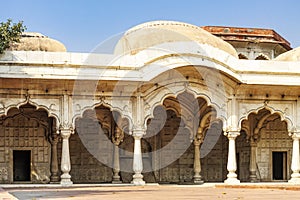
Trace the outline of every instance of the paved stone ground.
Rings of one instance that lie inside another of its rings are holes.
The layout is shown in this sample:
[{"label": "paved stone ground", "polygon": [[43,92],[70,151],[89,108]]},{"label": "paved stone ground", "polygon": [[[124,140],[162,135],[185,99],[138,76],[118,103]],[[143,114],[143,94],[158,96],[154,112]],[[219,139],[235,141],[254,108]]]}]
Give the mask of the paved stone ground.
[{"label": "paved stone ground", "polygon": [[[155,200],[165,199],[180,200],[191,200],[195,199],[200,200],[214,199],[246,200],[271,200],[295,199],[300,200],[300,187],[272,186],[265,186],[261,185],[257,187],[239,186],[237,189],[235,186],[213,185],[205,184],[200,186],[174,185],[158,185],[136,186],[124,186],[108,187],[98,186],[61,188],[55,187],[16,188],[7,188],[5,190],[0,190],[0,199],[6,200],[15,198],[23,200],[53,199],[58,200],[64,199],[79,200],[135,200],[139,199],[148,200],[148,199]],[[1,194],[5,194],[8,196],[1,196]]]}]

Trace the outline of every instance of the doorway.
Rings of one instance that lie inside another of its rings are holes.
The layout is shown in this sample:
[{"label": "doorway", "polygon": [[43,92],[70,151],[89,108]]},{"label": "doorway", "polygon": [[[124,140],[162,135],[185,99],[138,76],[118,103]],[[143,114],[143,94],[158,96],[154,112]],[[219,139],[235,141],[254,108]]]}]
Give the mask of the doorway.
[{"label": "doorway", "polygon": [[31,160],[31,151],[29,150],[14,150],[13,153],[13,181],[29,181],[32,179],[30,178],[31,170],[30,166]]},{"label": "doorway", "polygon": [[273,176],[273,180],[286,180],[287,178],[287,152],[272,152],[272,160]]},{"label": "doorway", "polygon": [[240,179],[240,154],[238,153],[236,153],[236,171],[237,179],[241,180]]}]

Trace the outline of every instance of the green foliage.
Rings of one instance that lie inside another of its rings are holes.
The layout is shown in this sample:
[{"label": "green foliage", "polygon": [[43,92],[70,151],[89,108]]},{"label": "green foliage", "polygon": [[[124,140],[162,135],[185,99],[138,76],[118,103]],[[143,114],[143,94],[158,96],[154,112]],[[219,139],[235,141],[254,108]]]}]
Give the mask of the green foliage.
[{"label": "green foliage", "polygon": [[12,23],[12,20],[8,18],[7,22],[1,22],[0,25],[0,54],[2,54],[5,50],[9,48],[11,43],[14,42],[19,42],[22,32],[23,32],[27,29],[26,28],[23,24],[23,21],[19,21],[18,23]]}]

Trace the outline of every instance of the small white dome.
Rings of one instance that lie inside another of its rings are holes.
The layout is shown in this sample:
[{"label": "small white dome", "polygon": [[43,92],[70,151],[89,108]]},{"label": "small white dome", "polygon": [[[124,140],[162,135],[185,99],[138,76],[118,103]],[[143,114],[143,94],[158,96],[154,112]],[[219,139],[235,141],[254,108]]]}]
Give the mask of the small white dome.
[{"label": "small white dome", "polygon": [[10,47],[9,50],[14,51],[38,51],[57,52],[66,52],[66,47],[60,42],[56,40],[50,38],[40,33],[32,32],[23,32],[19,43],[14,42]]}]

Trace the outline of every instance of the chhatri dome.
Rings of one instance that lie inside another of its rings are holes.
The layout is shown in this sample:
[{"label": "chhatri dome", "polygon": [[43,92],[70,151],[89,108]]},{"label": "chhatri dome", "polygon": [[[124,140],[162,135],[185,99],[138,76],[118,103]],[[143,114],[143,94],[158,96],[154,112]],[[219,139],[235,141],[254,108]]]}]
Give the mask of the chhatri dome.
[{"label": "chhatri dome", "polygon": [[201,28],[197,26],[185,23],[172,21],[153,21],[138,25],[128,30],[122,37],[117,44],[115,49],[115,53],[123,53],[130,52],[131,54],[135,54],[142,50],[146,49],[153,46],[165,43],[179,42],[188,41],[192,41],[196,42],[200,44],[206,44],[222,50],[233,56],[237,58],[237,53],[233,46],[221,39],[215,36]]},{"label": "chhatri dome", "polygon": [[56,52],[66,52],[66,47],[60,42],[56,40],[50,38],[40,33],[32,32],[23,32],[19,43],[13,43],[9,49],[9,50],[16,51],[37,51]]}]

